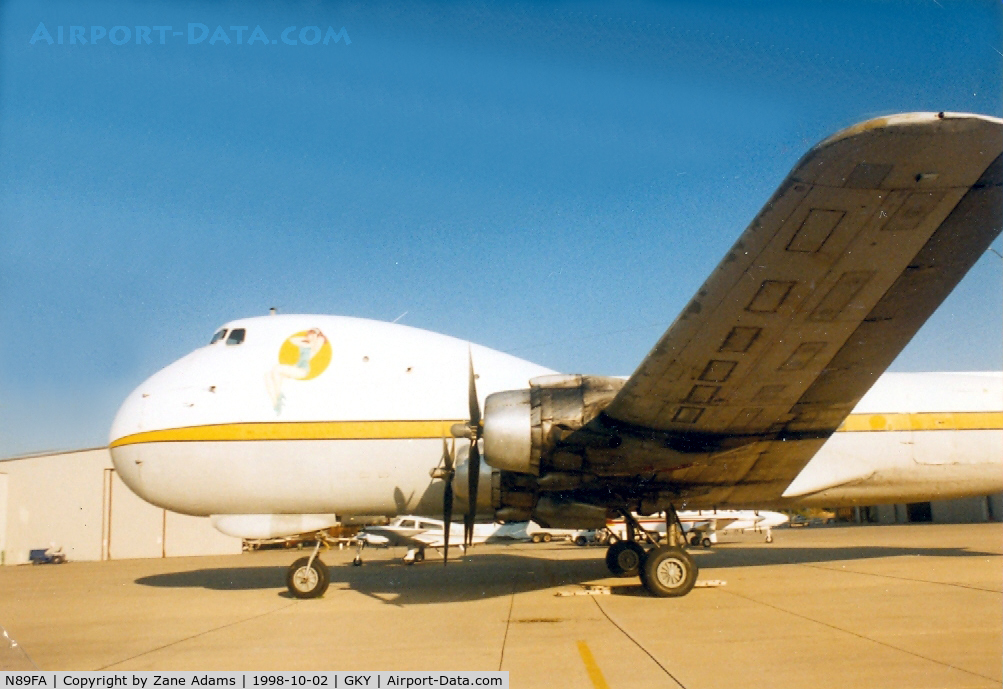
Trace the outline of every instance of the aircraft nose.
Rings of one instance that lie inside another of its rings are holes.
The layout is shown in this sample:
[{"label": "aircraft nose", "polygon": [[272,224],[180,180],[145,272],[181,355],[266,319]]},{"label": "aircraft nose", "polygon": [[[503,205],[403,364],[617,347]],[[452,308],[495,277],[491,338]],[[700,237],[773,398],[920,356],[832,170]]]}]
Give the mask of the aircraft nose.
[{"label": "aircraft nose", "polygon": [[116,416],[109,435],[109,446],[112,463],[117,473],[124,483],[134,492],[145,499],[141,477],[142,455],[142,444],[130,443],[128,438],[143,431],[143,409],[146,403],[145,397],[137,389],[123,403]]}]

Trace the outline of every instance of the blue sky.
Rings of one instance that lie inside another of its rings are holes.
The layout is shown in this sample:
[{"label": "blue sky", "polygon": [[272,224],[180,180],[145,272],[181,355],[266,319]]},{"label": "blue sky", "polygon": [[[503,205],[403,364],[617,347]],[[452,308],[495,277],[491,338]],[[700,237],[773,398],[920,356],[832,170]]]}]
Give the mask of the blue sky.
[{"label": "blue sky", "polygon": [[[0,456],[102,445],[120,400],[145,377],[208,340],[216,326],[233,318],[279,311],[331,313],[389,320],[458,336],[568,372],[629,374],[804,152],[832,132],[873,116],[903,111],[950,110],[1002,115],[1003,4],[930,0],[912,2],[654,3],[292,3],[250,8],[238,3],[5,3],[0,15]],[[999,369],[1003,366],[1003,260],[988,252],[893,365],[892,371]],[[279,37],[290,26],[344,29],[351,42],[285,45]],[[69,26],[131,27],[128,43],[69,44]],[[188,23],[221,26],[231,42],[188,44]],[[164,43],[135,44],[135,26],[173,26]],[[65,43],[30,42],[40,22]],[[255,25],[277,44],[246,43]],[[233,26],[248,26],[239,46]]]}]

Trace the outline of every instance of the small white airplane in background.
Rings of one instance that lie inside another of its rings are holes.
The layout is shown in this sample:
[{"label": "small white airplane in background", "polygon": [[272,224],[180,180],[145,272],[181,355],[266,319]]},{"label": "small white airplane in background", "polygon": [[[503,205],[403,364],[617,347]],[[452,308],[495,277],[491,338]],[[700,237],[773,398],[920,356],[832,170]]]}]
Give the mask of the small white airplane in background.
[{"label": "small white airplane in background", "polygon": [[[762,510],[744,510],[713,509],[709,510],[683,510],[676,513],[689,545],[696,546],[701,545],[707,548],[717,542],[717,531],[745,531],[752,530],[765,533],[765,542],[773,543],[772,529],[789,521],[788,515],[777,512]],[[634,516],[636,525],[663,540],[668,529],[664,517],[657,518]],[[623,518],[607,522],[606,530],[618,540],[624,540],[630,538],[627,523]]]},{"label": "small white airplane in background", "polygon": [[415,515],[406,515],[393,519],[389,524],[367,526],[355,537],[360,545],[352,564],[358,566],[362,564],[361,552],[366,546],[383,547],[403,546],[409,548],[402,560],[406,565],[424,561],[426,547],[443,551],[444,560],[448,558],[448,549],[451,543],[465,553],[468,546],[488,542],[503,525],[495,523],[488,524],[482,523],[475,524],[472,537],[468,542],[464,542],[464,524],[452,522],[448,539],[444,527],[444,521]]},{"label": "small white airplane in background", "polygon": [[761,510],[699,510],[680,512],[680,519],[686,531],[688,541],[692,546],[701,545],[706,548],[717,542],[717,532],[728,531],[753,531],[764,534],[766,543],[773,543],[772,529],[790,521],[789,516],[780,512]]},{"label": "small white airplane in background", "polygon": [[[563,375],[515,357],[445,336],[396,324],[320,315],[267,316],[229,322],[205,345],[141,383],[123,404],[110,431],[110,449],[117,474],[142,499],[178,513],[207,516],[226,534],[264,538],[324,529],[351,515],[424,515],[452,523],[454,491],[464,515],[466,543],[472,542],[475,521],[533,521],[551,528],[599,529],[612,517],[665,512],[672,527],[664,545],[623,541],[608,548],[606,562],[615,575],[637,575],[652,596],[685,596],[696,581],[697,566],[678,538],[676,508],[720,510],[881,504],[982,495],[1003,491],[1003,376],[999,374],[881,374],[1001,232],[1003,119],[957,113],[913,113],[876,118],[835,134],[806,153],[629,379],[589,375]],[[291,595],[304,598],[322,595],[330,574],[315,553],[292,564],[286,576]]]}]

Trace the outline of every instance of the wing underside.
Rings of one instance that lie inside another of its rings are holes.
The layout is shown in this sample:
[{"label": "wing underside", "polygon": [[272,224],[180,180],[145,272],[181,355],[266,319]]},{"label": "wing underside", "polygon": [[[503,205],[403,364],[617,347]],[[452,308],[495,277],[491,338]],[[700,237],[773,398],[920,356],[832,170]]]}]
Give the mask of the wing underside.
[{"label": "wing underside", "polygon": [[764,504],[781,493],[1001,231],[1003,121],[976,115],[910,114],[871,120],[820,143],[799,163],[604,412],[608,421],[640,436],[662,434],[668,445],[687,439],[700,439],[701,450],[692,462],[661,476],[685,494],[701,495],[701,504]]}]

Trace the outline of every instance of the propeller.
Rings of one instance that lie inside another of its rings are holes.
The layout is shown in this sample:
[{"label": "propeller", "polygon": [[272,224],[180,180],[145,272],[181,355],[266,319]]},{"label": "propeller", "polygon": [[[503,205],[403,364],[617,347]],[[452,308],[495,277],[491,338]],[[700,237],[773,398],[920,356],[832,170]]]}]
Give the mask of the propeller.
[{"label": "propeller", "polygon": [[[453,452],[447,445],[447,441],[443,437],[443,453],[440,465],[430,471],[430,476],[435,479],[440,479],[444,481],[443,505],[444,547],[444,567],[448,562],[448,552],[453,504],[453,487],[452,482],[455,475]],[[453,443],[455,448],[455,439]]]},{"label": "propeller", "polygon": [[476,388],[476,377],[472,360],[472,352],[468,351],[469,373],[468,393],[469,421],[465,424],[455,424],[452,430],[454,437],[467,437],[470,441],[470,445],[468,457],[468,510],[464,518],[464,546],[472,545],[474,526],[476,516],[480,468],[480,456],[478,442],[481,430],[481,417]]},{"label": "propeller", "polygon": [[[476,376],[473,365],[472,352],[468,351],[469,382],[468,387],[469,422],[454,424],[450,431],[454,438],[468,438],[470,442],[467,467],[468,473],[468,509],[464,517],[464,547],[472,545],[474,526],[476,518],[480,468],[480,456],[478,443],[481,429],[481,417],[476,388]],[[448,534],[450,521],[452,514],[453,492],[452,481],[455,476],[453,451],[447,448],[443,438],[443,458],[440,467],[430,472],[433,478],[440,478],[446,481],[444,497],[445,546],[448,554]]]}]

